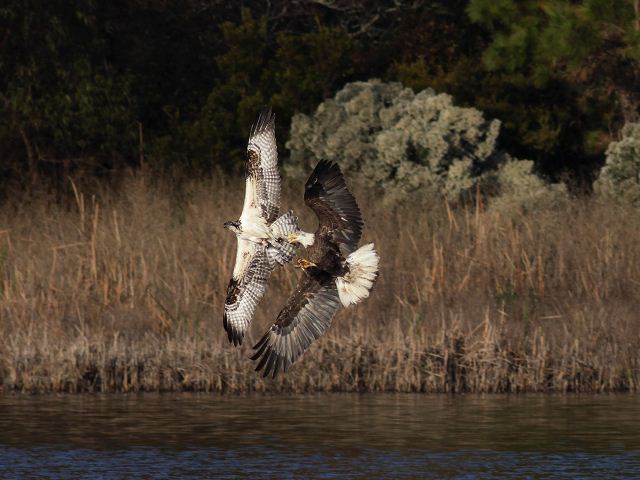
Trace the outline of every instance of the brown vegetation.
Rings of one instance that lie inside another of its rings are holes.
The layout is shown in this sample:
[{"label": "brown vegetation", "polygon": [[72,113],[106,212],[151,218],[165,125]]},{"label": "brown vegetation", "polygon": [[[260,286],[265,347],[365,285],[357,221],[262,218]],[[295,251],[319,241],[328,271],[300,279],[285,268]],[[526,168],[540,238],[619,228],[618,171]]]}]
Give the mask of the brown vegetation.
[{"label": "brown vegetation", "polygon": [[[234,258],[235,238],[222,228],[223,221],[239,215],[241,181],[223,179],[197,180],[177,188],[137,173],[116,189],[76,187],[70,201],[51,198],[46,194],[16,197],[0,207],[0,388],[7,392],[189,390],[225,392],[396,391],[446,392],[603,391],[640,391],[640,218],[635,210],[600,199],[571,199],[533,211],[492,211],[479,205],[452,208],[441,200],[428,200],[389,209],[359,192],[366,221],[365,241],[375,241],[382,258],[381,276],[370,299],[356,308],[340,311],[327,335],[314,344],[290,372],[273,381],[260,378],[253,371],[249,348],[275,317],[299,274],[290,265],[276,272],[243,348],[230,347],[222,328],[222,305]],[[289,188],[283,207],[296,207],[307,229],[313,228],[312,214],[300,207],[300,186]]]}]

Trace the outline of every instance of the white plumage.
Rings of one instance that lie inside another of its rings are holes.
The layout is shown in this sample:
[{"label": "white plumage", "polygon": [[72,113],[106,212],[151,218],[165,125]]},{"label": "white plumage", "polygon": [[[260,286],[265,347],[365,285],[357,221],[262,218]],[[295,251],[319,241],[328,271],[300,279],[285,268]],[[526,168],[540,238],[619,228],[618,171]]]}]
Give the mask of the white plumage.
[{"label": "white plumage", "polygon": [[341,303],[345,307],[355,304],[368,297],[378,274],[379,258],[372,242],[361,247],[349,255],[346,260],[349,270],[348,274],[336,278],[336,283]]}]

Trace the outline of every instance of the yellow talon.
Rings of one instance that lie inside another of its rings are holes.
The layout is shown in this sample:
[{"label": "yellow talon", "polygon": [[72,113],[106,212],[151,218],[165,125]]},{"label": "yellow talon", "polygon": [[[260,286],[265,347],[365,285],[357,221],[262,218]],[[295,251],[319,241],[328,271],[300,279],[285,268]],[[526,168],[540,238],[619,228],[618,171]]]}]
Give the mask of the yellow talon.
[{"label": "yellow talon", "polygon": [[304,269],[317,266],[316,264],[303,258],[302,259],[298,259],[295,265],[296,267]]},{"label": "yellow talon", "polygon": [[296,241],[297,241],[298,236],[294,233],[287,235],[287,240],[289,243],[293,243]]}]

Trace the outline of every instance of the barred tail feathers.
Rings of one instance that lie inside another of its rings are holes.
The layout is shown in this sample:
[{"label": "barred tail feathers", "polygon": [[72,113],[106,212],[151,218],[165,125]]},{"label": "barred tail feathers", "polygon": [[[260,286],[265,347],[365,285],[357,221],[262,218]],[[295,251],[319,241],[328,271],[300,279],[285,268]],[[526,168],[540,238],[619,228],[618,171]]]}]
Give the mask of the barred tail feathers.
[{"label": "barred tail feathers", "polygon": [[290,210],[281,216],[272,223],[271,228],[272,231],[276,237],[285,238],[287,237],[287,235],[295,233],[299,229],[298,222],[298,218],[292,213],[294,212]]},{"label": "barred tail feathers", "polygon": [[293,256],[295,255],[296,249],[295,245],[288,243],[287,239],[287,235],[292,234],[298,230],[298,218],[294,215],[292,211],[288,211],[273,222],[271,226],[271,230],[275,240],[269,242],[269,246],[267,249],[267,254],[270,262],[276,262],[282,265],[292,260]]},{"label": "barred tail feathers", "polygon": [[361,247],[352,253],[347,257],[346,262],[349,268],[349,272],[345,275],[336,279],[336,283],[340,299],[343,306],[347,307],[352,304],[355,304],[368,297],[378,274],[379,258],[372,242]]},{"label": "barred tail feathers", "polygon": [[290,244],[285,241],[280,241],[276,242],[270,242],[267,248],[267,256],[271,265],[274,261],[281,265],[285,264],[292,260],[296,253],[296,249],[295,245]]}]

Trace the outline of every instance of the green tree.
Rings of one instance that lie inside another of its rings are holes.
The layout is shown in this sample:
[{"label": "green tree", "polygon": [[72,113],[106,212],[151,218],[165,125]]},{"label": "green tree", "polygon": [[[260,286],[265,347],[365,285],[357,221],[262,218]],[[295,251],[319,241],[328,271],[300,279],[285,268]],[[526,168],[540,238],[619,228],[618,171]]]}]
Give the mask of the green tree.
[{"label": "green tree", "polygon": [[[513,141],[507,133],[513,133],[525,147],[524,151],[514,148],[514,153],[535,159],[539,169],[556,177],[566,171],[585,188],[593,181],[593,173],[602,163],[602,152],[625,122],[637,118],[640,98],[640,7],[638,0],[589,0],[570,2],[562,0],[471,0],[467,8],[470,18],[489,32],[490,39],[482,57],[487,74],[476,106],[504,120],[507,143]],[[493,96],[488,85],[493,85]]]},{"label": "green tree", "polygon": [[240,163],[244,156],[248,129],[260,107],[268,102],[273,83],[273,73],[268,67],[268,49],[267,26],[265,17],[256,19],[248,9],[244,9],[239,24],[227,20],[219,26],[227,49],[215,57],[216,72],[212,88],[199,112],[185,118],[182,112],[170,105],[164,109],[171,119],[167,134],[159,138],[155,145],[155,155],[160,161],[173,165],[187,166],[202,171],[216,164],[229,168]]},{"label": "green tree", "polygon": [[316,107],[320,100],[331,97],[353,74],[352,56],[354,49],[354,44],[351,38],[343,28],[327,26],[317,23],[316,30],[301,34],[287,33],[279,33],[277,40],[277,49],[275,62],[277,90],[271,98],[272,103],[290,116],[297,112],[309,112]]},{"label": "green tree", "polygon": [[4,161],[5,175],[11,170],[27,171],[33,184],[41,166],[63,164],[67,171],[72,159],[81,159],[93,167],[97,165],[109,166],[116,155],[131,148],[135,140],[136,123],[131,111],[128,76],[115,71],[106,59],[105,48],[96,20],[96,4],[89,0],[77,2],[73,9],[59,2],[37,2],[30,0],[16,0],[0,8],[0,30],[3,34],[0,44],[0,143],[5,159],[12,157],[12,153],[22,150],[15,158],[24,159],[12,165]]},{"label": "green tree", "polygon": [[538,87],[556,79],[561,79],[569,83],[586,89],[585,95],[612,95],[615,101],[613,108],[619,116],[618,124],[638,120],[640,101],[640,2],[636,0],[588,0],[568,2],[564,0],[470,0],[468,12],[472,20],[484,26],[493,34],[492,40],[484,54],[484,64],[491,70],[504,70],[508,72],[519,72],[530,76]]},{"label": "green tree", "polygon": [[204,171],[216,164],[226,169],[240,170],[244,164],[247,135],[250,126],[260,108],[265,105],[273,105],[277,115],[277,137],[282,152],[289,129],[291,118],[298,111],[309,112],[326,96],[330,95],[346,81],[351,70],[349,63],[352,45],[349,38],[341,27],[327,27],[317,22],[315,29],[304,33],[280,32],[274,36],[269,33],[267,16],[256,18],[249,9],[243,9],[238,24],[227,20],[221,24],[226,50],[215,57],[216,73],[214,84],[201,110],[187,119],[175,108],[167,107],[167,112],[172,118],[168,134],[158,139],[155,145],[156,157],[172,164],[185,165]]}]

